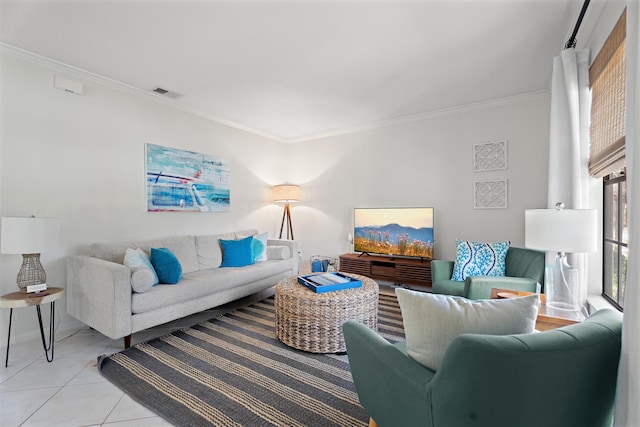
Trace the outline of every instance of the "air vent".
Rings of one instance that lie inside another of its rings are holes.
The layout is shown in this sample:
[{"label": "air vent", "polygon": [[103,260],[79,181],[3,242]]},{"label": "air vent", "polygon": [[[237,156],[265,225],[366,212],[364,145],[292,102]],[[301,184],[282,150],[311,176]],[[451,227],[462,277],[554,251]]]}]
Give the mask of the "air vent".
[{"label": "air vent", "polygon": [[170,91],[160,87],[156,87],[152,89],[152,91],[163,96],[174,99],[184,96],[182,94],[175,92]]}]

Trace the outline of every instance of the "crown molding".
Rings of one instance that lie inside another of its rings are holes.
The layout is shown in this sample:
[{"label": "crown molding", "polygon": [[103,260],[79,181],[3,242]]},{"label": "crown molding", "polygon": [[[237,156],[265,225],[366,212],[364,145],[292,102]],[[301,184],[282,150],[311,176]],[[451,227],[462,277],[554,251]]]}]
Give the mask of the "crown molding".
[{"label": "crown molding", "polygon": [[216,116],[173,99],[169,99],[160,95],[137,88],[104,76],[45,57],[5,43],[0,42],[0,53],[9,56],[17,58],[29,63],[49,69],[54,72],[71,75],[88,82],[106,87],[162,105],[212,121],[216,123],[282,143],[299,143],[397,125],[491,108],[542,99],[549,96],[550,90],[546,89],[517,95],[448,108],[390,119],[332,131],[316,133],[294,138],[286,138],[244,125]]},{"label": "crown molding", "polygon": [[10,56],[41,67],[46,68],[54,72],[62,73],[76,77],[85,81],[113,89],[165,106],[203,118],[220,124],[279,142],[288,142],[287,139],[219,117],[172,99],[166,98],[161,95],[146,91],[98,74],[49,58],[34,53],[8,44],[0,42],[0,53],[4,55]]},{"label": "crown molding", "polygon": [[476,111],[538,100],[548,98],[550,94],[550,89],[546,89],[500,98],[489,100],[453,107],[394,118],[334,131],[312,134],[297,138],[288,139],[287,142],[292,143],[298,143],[359,132],[408,123]]}]

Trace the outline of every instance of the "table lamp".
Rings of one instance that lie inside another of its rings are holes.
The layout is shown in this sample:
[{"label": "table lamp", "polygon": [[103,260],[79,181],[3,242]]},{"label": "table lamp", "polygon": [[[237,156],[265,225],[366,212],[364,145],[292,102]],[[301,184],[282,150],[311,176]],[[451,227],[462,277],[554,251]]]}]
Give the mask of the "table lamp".
[{"label": "table lamp", "polygon": [[282,239],[284,225],[287,221],[287,238],[288,240],[290,235],[291,240],[294,240],[293,230],[292,226],[290,210],[290,203],[295,202],[299,202],[301,198],[301,191],[300,186],[285,184],[283,185],[278,185],[273,187],[273,200],[277,202],[285,202],[279,238]]},{"label": "table lamp", "polygon": [[551,307],[571,311],[577,311],[581,310],[580,291],[578,280],[578,270],[570,266],[567,262],[566,253],[582,253],[595,251],[597,247],[596,239],[597,221],[597,211],[590,209],[564,209],[563,203],[557,203],[555,209],[534,209],[525,211],[525,244],[526,248],[548,251],[558,251],[554,264],[545,267],[545,293],[547,297],[547,305]]},{"label": "table lamp", "polygon": [[0,252],[4,254],[22,254],[23,258],[22,265],[17,276],[17,285],[23,293],[40,291],[46,289],[46,273],[40,261],[40,253],[54,248],[58,238],[58,225],[56,220],[52,218],[38,218],[33,217],[2,217],[0,229]]}]

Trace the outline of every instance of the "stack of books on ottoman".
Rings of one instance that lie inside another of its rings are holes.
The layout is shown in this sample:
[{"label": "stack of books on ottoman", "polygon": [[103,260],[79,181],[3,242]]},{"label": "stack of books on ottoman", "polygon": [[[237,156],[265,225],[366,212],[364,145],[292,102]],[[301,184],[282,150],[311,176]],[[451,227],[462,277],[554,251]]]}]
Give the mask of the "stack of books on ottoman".
[{"label": "stack of books on ottoman", "polygon": [[297,277],[300,284],[317,293],[321,293],[340,290],[362,287],[362,282],[339,272],[328,272],[330,273],[315,274]]}]

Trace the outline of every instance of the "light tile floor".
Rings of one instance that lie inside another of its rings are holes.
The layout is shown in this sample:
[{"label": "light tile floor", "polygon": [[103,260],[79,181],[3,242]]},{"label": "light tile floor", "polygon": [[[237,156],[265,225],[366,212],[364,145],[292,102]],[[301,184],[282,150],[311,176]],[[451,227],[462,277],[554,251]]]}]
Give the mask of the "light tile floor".
[{"label": "light tile floor", "polygon": [[[101,355],[107,355],[123,350],[123,340],[112,340],[90,328],[86,327],[65,336],[56,336],[54,347],[54,359],[51,364],[46,361],[40,338],[26,342],[11,344],[8,367],[0,366],[0,427],[24,426],[33,427],[127,426],[145,427],[152,426],[169,426],[166,421],[133,400],[118,388],[102,377],[97,368],[97,358]],[[133,335],[132,345],[194,325],[269,296],[273,294],[273,288],[264,292]],[[380,292],[394,293],[392,287],[381,286]],[[0,336],[5,336],[6,331],[0,331]]]},{"label": "light tile floor", "polygon": [[[61,426],[68,427],[93,426],[166,426],[171,425],[132,399],[102,376],[97,369],[97,360],[100,355],[107,355],[123,350],[123,341],[110,339],[92,329],[85,327],[75,332],[55,337],[53,363],[46,362],[40,338],[10,345],[8,368],[0,365],[0,426],[49,427]],[[132,345],[197,324],[239,307],[269,296],[271,290],[133,335]],[[2,362],[3,366],[6,353],[2,352]],[[0,335],[6,339],[5,331],[0,331]],[[45,329],[49,325],[45,319]]]}]

